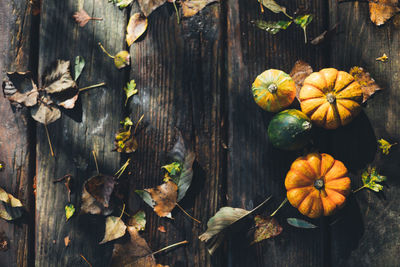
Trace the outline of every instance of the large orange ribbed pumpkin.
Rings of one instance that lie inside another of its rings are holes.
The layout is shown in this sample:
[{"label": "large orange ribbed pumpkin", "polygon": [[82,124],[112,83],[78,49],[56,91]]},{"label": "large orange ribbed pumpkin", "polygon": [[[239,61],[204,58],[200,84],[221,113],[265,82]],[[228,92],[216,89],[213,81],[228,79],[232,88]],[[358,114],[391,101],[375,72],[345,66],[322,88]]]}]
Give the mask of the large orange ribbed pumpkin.
[{"label": "large orange ribbed pumpkin", "polygon": [[287,190],[287,197],[290,203],[299,210],[302,214],[311,218],[316,218],[323,215],[326,216],[332,215],[336,210],[344,205],[347,196],[350,192],[351,184],[350,178],[347,175],[347,169],[341,161],[336,160],[331,156],[327,154],[311,153],[306,156],[297,158],[292,164],[290,170],[287,174],[285,181],[285,186]]},{"label": "large orange ribbed pumpkin", "polygon": [[361,110],[361,105],[363,94],[359,83],[355,81],[353,76],[346,72],[337,70],[333,68],[326,68],[318,72],[314,72],[306,78],[300,92],[299,96],[302,111],[316,124],[327,129],[335,129],[342,125],[348,124]]}]

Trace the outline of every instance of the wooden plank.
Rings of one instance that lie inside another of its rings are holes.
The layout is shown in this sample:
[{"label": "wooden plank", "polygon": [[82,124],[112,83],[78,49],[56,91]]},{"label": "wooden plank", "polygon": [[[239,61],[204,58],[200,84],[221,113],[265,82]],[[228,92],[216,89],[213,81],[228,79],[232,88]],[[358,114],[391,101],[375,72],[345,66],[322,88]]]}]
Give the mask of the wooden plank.
[{"label": "wooden plank", "polygon": [[[66,222],[64,208],[68,201],[66,189],[62,183],[54,184],[53,180],[72,173],[74,181],[72,201],[76,206],[80,206],[80,195],[83,182],[96,173],[96,168],[90,151],[96,150],[100,172],[112,175],[120,167],[119,155],[112,151],[115,131],[119,128],[119,122],[122,115],[122,107],[124,100],[122,92],[127,70],[117,70],[112,60],[101,51],[97,43],[101,42],[112,54],[124,49],[124,31],[127,20],[126,11],[121,11],[107,1],[43,1],[40,36],[39,74],[43,75],[44,69],[55,59],[73,60],[80,54],[87,62],[79,82],[80,87],[106,81],[107,86],[79,94],[80,102],[69,115],[63,113],[62,118],[48,127],[56,156],[51,156],[43,125],[38,125],[37,164],[36,247],[35,266],[88,266],[80,256],[81,253],[93,266],[109,266],[113,244],[98,245],[104,234],[104,216],[78,216]],[[91,21],[81,29],[72,19],[73,13],[81,8],[85,9],[90,15],[103,18],[103,21]],[[69,236],[72,241],[69,247],[64,247],[64,236]]]},{"label": "wooden plank", "polygon": [[[196,153],[195,172],[192,186],[187,195],[180,204],[191,214],[202,221],[202,225],[193,222],[178,209],[173,212],[174,220],[161,219],[134,194],[131,194],[129,206],[132,213],[140,208],[145,210],[148,224],[144,235],[154,250],[182,240],[189,240],[189,244],[166,254],[157,256],[158,262],[172,266],[223,266],[221,254],[210,257],[203,244],[199,242],[198,237],[206,228],[206,222],[224,202],[223,188],[224,182],[224,153],[221,143],[223,132],[221,123],[224,119],[223,108],[224,101],[223,96],[223,34],[221,6],[217,4],[208,6],[198,14],[190,18],[185,18],[178,24],[171,3],[154,11],[149,17],[149,27],[144,38],[131,46],[132,66],[130,78],[136,80],[139,94],[133,97],[130,105],[132,116],[136,121],[143,113],[145,128],[138,134],[139,148],[133,155],[133,176],[130,181],[130,191],[152,187],[160,184],[162,180],[161,166],[167,163],[165,155],[172,147],[177,137],[177,132],[181,131],[185,139]],[[162,233],[156,229],[162,224],[168,232]],[[134,6],[132,14],[139,10]]]},{"label": "wooden plank", "polygon": [[[34,166],[32,159],[34,155],[34,135],[28,133],[28,129],[32,129],[32,123],[26,110],[13,110],[6,98],[0,97],[0,160],[5,163],[5,170],[0,173],[0,186],[21,200],[27,211],[23,219],[13,223],[0,220],[0,232],[4,232],[9,242],[9,250],[0,254],[0,266],[28,266],[31,262],[28,258],[33,256],[33,245],[28,241],[33,241],[34,215],[33,217],[34,204],[32,190]],[[28,70],[35,71],[35,57],[31,53],[35,48],[35,39],[31,37],[35,32],[35,28],[38,24],[38,18],[32,15],[32,6],[26,1],[0,1],[0,76],[1,82],[5,77],[5,71],[24,71]]]},{"label": "wooden plank", "polygon": [[[268,212],[272,212],[285,197],[284,178],[291,164],[299,154],[284,152],[275,149],[268,143],[267,134],[268,123],[273,114],[265,112],[255,104],[251,92],[251,85],[257,75],[269,68],[277,68],[289,73],[295,61],[301,59],[310,63],[316,70],[327,64],[327,49],[326,45],[318,46],[305,45],[302,30],[294,26],[275,35],[271,35],[254,27],[250,21],[262,18],[266,20],[286,19],[283,14],[276,15],[266,9],[263,16],[260,11],[260,4],[256,1],[241,1],[229,0],[227,4],[227,64],[229,116],[229,147],[227,168],[228,202],[229,206],[251,209],[261,202],[269,195],[274,195],[274,200],[267,207]],[[317,220],[313,221],[319,228],[311,231],[301,230],[291,227],[285,223],[285,217],[301,217],[299,211],[287,204],[278,214],[277,218],[284,228],[283,233],[278,237],[250,247],[243,245],[243,237],[237,235],[230,244],[229,250],[228,266],[324,266],[330,260],[325,253],[327,243],[324,220]],[[298,8],[306,8],[311,13],[315,15],[315,20],[308,26],[308,36],[315,37],[328,27],[326,14],[328,6],[324,1],[278,1],[281,5],[286,6],[290,15]]]},{"label": "wooden plank", "polygon": [[[384,89],[368,102],[364,109],[364,113],[347,127],[338,133],[335,137],[333,145],[336,146],[335,153],[339,155],[350,168],[353,174],[354,189],[361,184],[360,174],[362,169],[368,164],[377,165],[383,175],[388,176],[387,185],[384,189],[384,194],[377,194],[371,191],[363,190],[352,197],[343,212],[337,216],[341,219],[332,226],[331,232],[332,240],[332,266],[398,266],[400,222],[398,215],[400,211],[400,202],[398,197],[400,190],[398,180],[400,153],[396,146],[391,154],[384,157],[376,148],[376,140],[382,138],[394,142],[400,141],[399,107],[398,102],[400,95],[398,88],[400,79],[397,73],[400,61],[399,48],[400,35],[398,29],[390,22],[380,27],[376,26],[369,20],[368,3],[339,3],[330,0],[330,20],[332,24],[339,23],[339,34],[332,40],[331,61],[333,66],[345,70],[355,65],[364,67]],[[389,61],[385,63],[374,60],[384,53],[388,54]]]}]

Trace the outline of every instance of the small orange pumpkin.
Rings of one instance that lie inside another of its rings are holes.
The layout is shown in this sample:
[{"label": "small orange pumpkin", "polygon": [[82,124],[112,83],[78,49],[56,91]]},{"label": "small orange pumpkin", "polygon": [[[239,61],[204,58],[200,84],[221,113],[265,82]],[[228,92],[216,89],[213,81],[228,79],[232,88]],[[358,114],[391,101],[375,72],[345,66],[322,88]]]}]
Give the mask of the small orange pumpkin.
[{"label": "small orange pumpkin", "polygon": [[289,106],[293,101],[295,97],[296,93],[296,89],[295,84],[291,77],[283,71],[274,69],[270,69],[265,71],[256,78],[252,86],[252,91],[255,102],[262,108],[267,111],[272,112],[277,112]]},{"label": "small orange pumpkin", "polygon": [[347,169],[341,161],[336,160],[328,154],[311,153],[306,156],[297,158],[292,164],[290,170],[287,174],[285,181],[285,186],[287,190],[287,197],[290,203],[304,215],[313,218],[317,218],[323,215],[326,216],[332,215],[335,211],[343,206],[347,196],[350,192],[350,186],[351,182],[349,177],[347,177]]},{"label": "small orange pumpkin", "polygon": [[333,68],[326,68],[318,72],[314,72],[305,79],[299,94],[299,99],[301,103],[301,108],[304,113],[309,116],[312,121],[319,126],[329,129],[335,129],[342,125],[345,125],[352,121],[352,119],[360,113],[361,109],[360,103],[362,102],[363,94],[359,83],[355,81],[353,76],[346,72],[337,70]]}]

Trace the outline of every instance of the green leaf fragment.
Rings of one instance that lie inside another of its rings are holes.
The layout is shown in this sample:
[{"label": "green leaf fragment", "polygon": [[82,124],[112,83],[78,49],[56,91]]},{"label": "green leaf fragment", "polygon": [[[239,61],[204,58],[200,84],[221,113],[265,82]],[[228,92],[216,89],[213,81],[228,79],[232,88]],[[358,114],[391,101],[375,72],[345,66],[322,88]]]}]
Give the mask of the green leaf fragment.
[{"label": "green leaf fragment", "polygon": [[75,59],[74,72],[74,80],[77,81],[83,70],[85,66],[85,61],[83,57],[79,56],[78,55]]},{"label": "green leaf fragment", "polygon": [[361,178],[362,176],[363,187],[368,188],[376,192],[382,191],[383,189],[383,185],[377,183],[380,183],[386,181],[386,176],[383,176],[377,173],[376,167],[372,167],[370,166],[362,173]]},{"label": "green leaf fragment", "polygon": [[123,68],[129,65],[130,65],[130,55],[128,51],[127,51],[124,50],[119,52],[115,55],[114,60],[115,66],[119,69]]},{"label": "green leaf fragment", "polygon": [[129,126],[133,126],[133,123],[129,117],[127,117],[122,121],[120,121],[120,124],[123,125],[123,126],[126,130]]},{"label": "green leaf fragment", "polygon": [[67,222],[71,217],[72,217],[75,212],[75,208],[73,204],[69,204],[65,206],[65,212]]},{"label": "green leaf fragment", "polygon": [[132,217],[129,221],[129,225],[134,227],[137,231],[143,231],[145,230],[146,220],[146,216],[144,211],[140,211],[133,215]]},{"label": "green leaf fragment", "polygon": [[155,204],[149,192],[148,192],[144,190],[135,190],[135,193],[139,195],[143,200],[143,201],[151,207],[154,208]]},{"label": "green leaf fragment", "polygon": [[287,218],[287,223],[292,226],[299,228],[311,229],[316,228],[317,228],[317,226],[308,222],[307,221],[295,218]]},{"label": "green leaf fragment", "polygon": [[126,96],[125,106],[126,106],[129,99],[129,98],[138,93],[138,90],[136,88],[136,84],[134,80],[129,81],[131,82],[126,83],[128,84],[124,87],[124,89]]},{"label": "green leaf fragment", "polygon": [[275,34],[282,30],[284,30],[288,28],[292,23],[292,21],[276,21],[276,22],[260,20],[257,20],[253,22],[255,25],[257,27],[268,32],[269,33],[274,35]]},{"label": "green leaf fragment", "polygon": [[161,168],[166,170],[169,174],[173,176],[178,175],[181,171],[182,168],[181,163],[177,162],[173,162],[173,163],[166,165],[162,166]]},{"label": "green leaf fragment", "polygon": [[293,21],[294,23],[298,25],[302,28],[304,33],[305,43],[307,43],[307,39],[306,28],[311,22],[313,19],[313,15],[309,14],[305,15],[303,15],[296,17]]},{"label": "green leaf fragment", "polygon": [[379,147],[382,151],[382,154],[387,155],[390,153],[390,150],[392,146],[398,144],[396,143],[390,144],[389,142],[384,139],[379,139],[378,141]]}]

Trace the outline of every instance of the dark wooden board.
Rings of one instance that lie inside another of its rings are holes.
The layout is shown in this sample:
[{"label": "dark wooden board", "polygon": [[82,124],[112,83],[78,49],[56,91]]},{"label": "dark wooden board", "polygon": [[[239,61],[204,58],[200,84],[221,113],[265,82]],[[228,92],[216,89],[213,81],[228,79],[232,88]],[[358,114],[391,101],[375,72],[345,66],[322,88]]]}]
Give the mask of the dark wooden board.
[{"label": "dark wooden board", "polygon": [[[351,198],[344,210],[336,216],[338,220],[331,228],[332,252],[332,266],[398,266],[400,222],[397,215],[400,211],[399,204],[399,186],[400,154],[396,145],[388,156],[384,156],[377,150],[376,140],[382,138],[392,142],[400,141],[399,108],[399,81],[398,70],[400,61],[399,50],[399,43],[400,37],[399,30],[390,20],[385,26],[377,27],[370,21],[368,7],[368,3],[339,3],[331,0],[330,7],[330,24],[339,23],[338,33],[332,41],[331,50],[331,65],[344,70],[356,65],[364,67],[384,90],[368,102],[364,109],[364,113],[345,129],[333,135],[334,152],[349,166],[353,175],[353,187],[357,188],[361,182],[360,176],[361,170],[369,164],[377,166],[381,173],[388,178],[383,194],[379,194],[366,190],[361,191]],[[385,52],[390,59],[384,63],[375,60]]]},{"label": "dark wooden board", "polygon": [[[34,150],[32,150],[35,140],[33,125],[26,110],[17,110],[13,109],[6,98],[0,97],[0,160],[5,163],[5,169],[0,174],[0,186],[21,200],[27,211],[22,218],[12,224],[0,219],[0,232],[4,232],[9,244],[9,250],[5,252],[0,252],[0,266],[31,266],[33,255],[33,242],[34,214],[33,190],[32,192],[34,165]],[[37,35],[36,27],[39,18],[32,15],[32,7],[25,1],[14,0],[16,1],[0,1],[0,78],[2,82],[7,71],[23,71],[30,70],[35,71],[35,58],[31,53],[35,48],[35,39]]]},{"label": "dark wooden board", "polygon": [[[72,202],[79,208],[82,183],[96,173],[96,169],[91,152],[96,150],[100,172],[112,175],[119,169],[120,162],[118,153],[112,151],[113,147],[114,133],[118,129],[124,102],[122,90],[127,70],[118,70],[114,65],[113,60],[105,55],[96,43],[101,42],[110,53],[115,54],[124,48],[124,32],[127,19],[126,11],[121,11],[106,1],[69,1],[43,1],[41,16],[39,62],[39,76],[43,74],[46,67],[55,59],[74,60],[77,55],[82,56],[86,60],[86,65],[78,84],[81,87],[106,81],[107,86],[80,93],[77,108],[68,114],[64,112],[61,119],[48,126],[56,157],[51,157],[44,126],[38,124],[37,137],[37,190],[36,213],[36,253],[35,266],[87,266],[80,256],[81,253],[93,266],[109,266],[113,244],[98,245],[104,234],[104,216],[79,216],[66,222],[64,207],[67,203],[67,191],[62,183],[53,184],[53,180],[72,173],[74,180]],[[73,21],[72,14],[83,7],[91,16],[102,17],[103,21],[91,21],[82,29]],[[70,236],[71,244],[67,249],[64,245],[65,236]]]},{"label": "dark wooden board", "polygon": [[[206,222],[224,202],[224,152],[221,144],[223,132],[221,123],[224,119],[223,108],[224,99],[223,68],[223,19],[221,15],[221,5],[215,4],[209,6],[192,18],[183,18],[178,25],[172,4],[168,4],[154,11],[149,18],[149,27],[143,40],[133,44],[130,49],[133,63],[129,79],[136,79],[139,94],[130,101],[131,116],[136,120],[144,113],[143,128],[138,134],[139,148],[133,155],[133,175],[130,179],[130,191],[157,186],[162,183],[162,173],[160,167],[167,163],[166,154],[173,146],[180,131],[189,146],[196,154],[196,161],[194,165],[194,176],[192,186],[187,195],[180,203],[190,214],[202,221],[202,225],[197,224],[176,208],[173,213],[174,220],[158,217],[136,194],[131,194],[129,207],[134,213],[140,208],[145,209],[148,225],[144,235],[153,249],[158,249],[182,240],[187,240],[191,243],[166,254],[157,257],[159,263],[174,266],[223,266],[220,253],[211,258],[198,237],[206,228]],[[168,232],[162,233],[156,229],[162,224]],[[138,8],[134,6],[132,13],[138,12]]]}]

